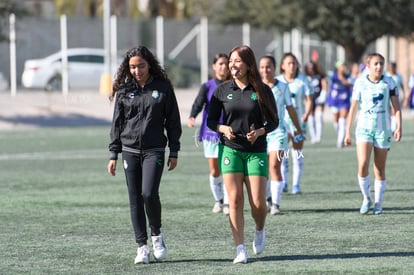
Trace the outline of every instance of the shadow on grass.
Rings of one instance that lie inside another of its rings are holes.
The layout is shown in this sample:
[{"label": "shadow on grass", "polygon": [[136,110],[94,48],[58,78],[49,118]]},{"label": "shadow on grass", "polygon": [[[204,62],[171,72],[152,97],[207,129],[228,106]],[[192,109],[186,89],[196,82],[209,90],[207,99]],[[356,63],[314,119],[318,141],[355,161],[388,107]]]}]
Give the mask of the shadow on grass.
[{"label": "shadow on grass", "polygon": [[[360,194],[360,190],[356,189],[355,190],[343,191],[327,191],[313,192],[311,191],[304,193],[298,195],[298,194],[285,193],[286,195],[291,196],[310,195],[318,195],[331,193],[336,194]],[[414,188],[410,188],[412,189],[388,189],[387,188],[386,193],[391,192],[414,192]]]},{"label": "shadow on grass", "polygon": [[46,127],[74,126],[103,126],[110,125],[110,121],[103,119],[77,114],[73,114],[63,115],[56,114],[49,116],[24,116],[8,117],[4,117],[0,116],[0,122],[4,122],[9,123],[15,125],[23,126]]},{"label": "shadow on grass", "polygon": [[[344,212],[352,212],[359,213],[359,208],[331,208],[327,209],[290,209],[280,214],[297,213],[299,212],[304,213],[326,213],[339,212],[337,213]],[[392,214],[402,214],[407,212],[399,213],[395,213],[395,212],[410,211],[414,211],[414,207],[394,207],[386,208],[387,207],[383,208],[384,212],[385,213],[389,212],[393,212]]]},{"label": "shadow on grass", "polygon": [[[161,262],[155,261],[151,262],[151,264],[174,263],[203,263],[203,262],[207,264],[223,262],[221,263],[232,263],[233,259],[231,258],[218,258],[216,259],[191,259],[173,260],[165,260]],[[250,257],[249,260],[250,262]],[[253,262],[252,260],[251,262]]]},{"label": "shadow on grass", "polygon": [[[340,259],[372,258],[391,257],[414,257],[414,252],[368,252],[366,253],[353,253],[333,254],[311,255],[296,255],[274,256],[266,256],[262,257],[258,256],[249,258],[248,263],[258,262],[275,261],[289,261],[312,260]],[[203,262],[208,263],[214,262],[212,263],[231,263],[233,259],[229,258],[218,258],[214,259],[213,258],[209,259],[193,259],[171,260],[166,260],[162,262],[181,263],[190,263],[194,262],[201,263]],[[153,263],[159,263],[158,261]]]},{"label": "shadow on grass", "polygon": [[281,261],[314,260],[337,259],[346,259],[365,258],[369,258],[392,257],[414,257],[414,252],[410,252],[378,252],[356,253],[330,254],[314,255],[297,255],[275,256],[268,256],[257,258],[252,258],[248,260],[252,262],[257,261]]},{"label": "shadow on grass", "polygon": [[414,188],[410,189],[388,189],[385,191],[386,193],[389,192],[414,192]]}]

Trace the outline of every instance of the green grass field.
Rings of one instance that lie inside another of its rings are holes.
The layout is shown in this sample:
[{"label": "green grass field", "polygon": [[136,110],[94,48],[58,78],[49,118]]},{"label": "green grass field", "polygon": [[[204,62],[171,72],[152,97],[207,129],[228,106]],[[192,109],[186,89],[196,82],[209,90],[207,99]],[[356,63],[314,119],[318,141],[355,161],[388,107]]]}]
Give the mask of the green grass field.
[{"label": "green grass field", "polygon": [[107,159],[108,127],[86,128],[49,128],[0,132],[0,274],[7,274],[384,274],[414,274],[414,196],[413,161],[414,121],[405,121],[403,141],[392,145],[387,164],[388,189],[385,194],[384,215],[359,215],[361,197],[356,181],[356,164],[355,147],[339,150],[335,148],[334,135],[331,123],[326,124],[324,142],[318,145],[305,145],[305,168],[302,186],[303,195],[283,195],[281,208],[284,215],[267,217],[267,245],[263,254],[254,256],[251,247],[254,226],[247,203],[245,209],[246,227],[246,243],[249,254],[249,263],[245,265],[232,265],[235,252],[228,220],[224,215],[211,213],[213,202],[208,183],[208,168],[200,147],[195,146],[194,131],[184,127],[179,164],[176,170],[164,173],[160,191],[163,205],[163,227],[169,256],[165,262],[146,265],[133,265],[136,249],[129,217],[129,209],[124,175],[119,164],[117,177],[109,177],[106,171]]}]

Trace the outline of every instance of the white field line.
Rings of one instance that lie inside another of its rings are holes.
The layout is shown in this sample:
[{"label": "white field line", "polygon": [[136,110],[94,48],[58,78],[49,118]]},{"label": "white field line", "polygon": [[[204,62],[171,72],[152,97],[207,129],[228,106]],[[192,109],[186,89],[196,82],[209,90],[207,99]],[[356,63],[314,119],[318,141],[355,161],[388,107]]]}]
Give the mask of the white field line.
[{"label": "white field line", "polygon": [[[0,154],[0,161],[19,160],[55,160],[98,159],[108,159],[109,154],[106,150],[96,149],[92,149],[90,150],[86,149],[84,150],[62,151],[36,152],[26,153],[8,153]],[[323,147],[319,145],[305,145],[304,149],[304,153],[306,156],[306,152],[313,152],[315,151],[319,153],[338,153],[355,152],[355,144],[348,148],[339,149],[333,146],[331,147]],[[191,157],[195,156],[200,157],[204,157],[201,149],[194,146],[188,150],[179,152],[179,157]],[[403,141],[414,141],[414,136],[403,136]],[[391,146],[402,146],[397,143],[393,142]],[[166,154],[168,154],[168,148]]]},{"label": "white field line", "polygon": [[[88,150],[63,151],[34,152],[18,153],[10,153],[0,154],[0,161],[21,160],[70,160],[93,159],[107,159],[109,155],[108,151],[95,149],[96,150]],[[183,151],[179,152],[179,157],[204,157],[202,151],[198,150],[199,151]],[[317,150],[321,152],[338,152],[341,150],[334,148],[305,148],[305,152],[308,150]]]},{"label": "white field line", "polygon": [[[109,156],[109,152],[102,150],[78,150],[76,151],[60,151],[42,152],[22,153],[18,153],[0,154],[0,161],[21,160],[70,160],[93,159],[102,159],[106,160]],[[197,152],[180,152],[178,156],[202,156],[202,152]]]}]

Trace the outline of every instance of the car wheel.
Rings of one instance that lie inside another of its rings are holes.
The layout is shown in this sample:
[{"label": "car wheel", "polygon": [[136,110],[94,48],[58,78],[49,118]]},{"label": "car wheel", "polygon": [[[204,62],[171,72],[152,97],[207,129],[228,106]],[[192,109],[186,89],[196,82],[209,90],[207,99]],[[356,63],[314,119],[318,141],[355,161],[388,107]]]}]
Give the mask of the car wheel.
[{"label": "car wheel", "polygon": [[60,75],[55,75],[49,80],[45,87],[45,90],[48,91],[57,91],[62,90],[62,79]]}]

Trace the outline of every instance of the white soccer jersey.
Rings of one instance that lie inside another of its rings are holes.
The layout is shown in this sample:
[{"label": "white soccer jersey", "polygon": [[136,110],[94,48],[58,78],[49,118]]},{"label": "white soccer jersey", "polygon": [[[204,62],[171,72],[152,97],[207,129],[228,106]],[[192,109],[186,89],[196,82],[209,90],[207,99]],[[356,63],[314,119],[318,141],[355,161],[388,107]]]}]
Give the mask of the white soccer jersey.
[{"label": "white soccer jersey", "polygon": [[313,94],[313,90],[310,89],[308,83],[307,83],[303,80],[299,78],[295,78],[292,82],[288,83],[284,77],[284,75],[280,75],[276,78],[280,81],[287,84],[291,93],[292,103],[296,111],[299,120],[306,111],[305,108],[305,96]]},{"label": "white soccer jersey", "polygon": [[267,134],[270,135],[274,135],[278,133],[282,133],[286,132],[286,128],[284,124],[285,119],[285,112],[286,106],[290,106],[292,105],[291,94],[290,92],[287,84],[282,82],[278,80],[277,79],[275,85],[273,85],[272,90],[275,100],[276,103],[279,120],[279,124],[278,128],[270,133]]},{"label": "white soccer jersey", "polygon": [[382,77],[378,82],[374,83],[368,79],[368,75],[364,75],[356,80],[353,90],[352,96],[352,100],[357,100],[359,103],[359,113],[358,117],[357,128],[380,131],[389,130],[391,129],[390,118],[390,91],[394,90],[397,97],[398,95],[398,90],[395,83],[392,78],[384,75]]},{"label": "white soccer jersey", "polygon": [[409,89],[410,89],[414,88],[414,74],[412,74],[409,79],[408,84]]}]

